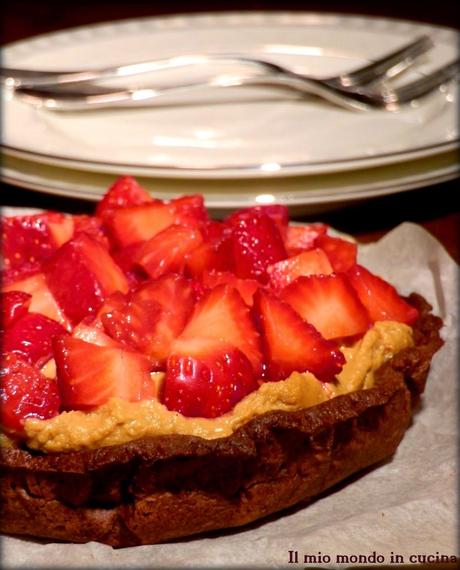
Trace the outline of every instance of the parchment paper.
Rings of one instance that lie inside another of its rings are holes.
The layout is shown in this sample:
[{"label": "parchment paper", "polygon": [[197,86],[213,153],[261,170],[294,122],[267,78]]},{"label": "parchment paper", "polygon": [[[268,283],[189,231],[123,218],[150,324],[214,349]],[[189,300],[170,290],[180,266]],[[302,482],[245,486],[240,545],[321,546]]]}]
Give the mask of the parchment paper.
[{"label": "parchment paper", "polygon": [[[445,322],[443,333],[446,344],[434,358],[422,406],[392,460],[346,482],[306,507],[291,510],[245,529],[222,533],[205,538],[184,540],[172,543],[115,550],[110,547],[96,543],[81,545],[49,543],[8,537],[2,539],[2,568],[48,568],[278,568],[342,568],[350,566],[360,554],[368,557],[368,565],[373,562],[373,552],[380,563],[394,565],[398,561],[409,565],[424,561],[419,555],[459,555],[457,541],[457,526],[458,342],[458,267],[433,237],[415,224],[404,223],[379,242],[361,248],[360,261],[370,269],[394,283],[403,294],[416,290],[425,296]],[[305,555],[315,555],[317,559],[309,558],[313,563],[303,563]],[[294,559],[296,550],[299,564],[288,562]],[[339,559],[337,555],[350,555],[350,559]]]}]

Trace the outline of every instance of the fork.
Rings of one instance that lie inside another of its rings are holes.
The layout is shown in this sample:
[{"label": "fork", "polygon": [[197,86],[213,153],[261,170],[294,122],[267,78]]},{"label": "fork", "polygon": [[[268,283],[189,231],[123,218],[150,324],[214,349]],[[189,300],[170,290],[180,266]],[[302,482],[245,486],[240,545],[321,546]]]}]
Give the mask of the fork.
[{"label": "fork", "polygon": [[[195,54],[163,59],[110,67],[100,69],[73,71],[47,71],[0,67],[0,80],[5,86],[15,88],[23,88],[48,87],[60,85],[92,82],[101,79],[126,77],[158,71],[195,65],[201,65],[214,62],[233,62],[251,65],[272,73],[288,71],[275,64],[261,59],[243,56],[239,54]],[[431,38],[426,35],[422,35],[397,50],[387,54],[371,63],[347,73],[324,79],[314,79],[331,87],[344,88],[351,88],[368,84],[384,77],[391,78],[403,72],[414,63],[416,59],[432,48],[434,44]]]},{"label": "fork", "polygon": [[23,100],[37,107],[53,111],[82,111],[109,108],[149,106],[158,98],[184,91],[189,92],[196,89],[201,89],[205,86],[216,87],[256,86],[283,88],[305,95],[313,95],[344,108],[361,111],[375,109],[394,111],[435,91],[449,81],[457,77],[460,71],[460,58],[440,68],[431,74],[397,88],[386,86],[381,90],[358,88],[338,88],[311,79],[277,66],[276,75],[258,76],[231,76],[221,75],[204,82],[183,84],[178,86],[155,89],[147,88],[127,89],[119,91],[108,91],[96,86],[84,84],[81,91],[62,91],[51,88],[35,88],[19,87],[15,91]]},{"label": "fork", "polygon": [[[448,81],[456,77],[459,71],[459,60],[454,61],[429,75],[398,88],[386,86],[379,90],[363,88],[356,80],[356,74],[348,74],[323,80],[314,79],[294,72],[282,66],[261,60],[241,57],[239,61],[251,62],[263,67],[271,73],[263,75],[218,75],[209,80],[155,89],[149,88],[126,89],[115,91],[96,86],[85,80],[79,90],[73,83],[61,85],[45,85],[41,88],[17,87],[14,91],[28,102],[42,108],[57,111],[70,111],[117,107],[149,105],[157,98],[183,91],[188,91],[205,86],[219,87],[240,86],[246,85],[285,88],[304,94],[314,95],[345,108],[359,110],[377,109],[394,110],[432,92]],[[365,85],[371,81],[371,77],[381,76],[385,58],[357,71]],[[387,68],[383,76],[394,75],[398,70],[407,69],[408,56],[396,63],[396,52],[390,55],[393,65]],[[416,43],[419,49],[428,49],[428,43],[419,38]],[[207,60],[222,59],[222,56],[201,56]],[[233,61],[236,56],[226,56]],[[400,55],[403,50],[398,50]]]}]

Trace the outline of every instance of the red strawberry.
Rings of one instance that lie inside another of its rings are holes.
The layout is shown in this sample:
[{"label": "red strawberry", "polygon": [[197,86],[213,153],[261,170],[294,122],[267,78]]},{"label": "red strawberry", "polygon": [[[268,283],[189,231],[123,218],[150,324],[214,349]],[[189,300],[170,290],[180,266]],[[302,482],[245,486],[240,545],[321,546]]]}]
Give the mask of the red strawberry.
[{"label": "red strawberry", "polygon": [[200,230],[205,241],[199,246],[187,255],[185,270],[186,274],[196,278],[201,278],[204,272],[209,271],[230,271],[233,269],[231,233],[231,229],[220,222],[209,222],[201,226]]},{"label": "red strawberry", "polygon": [[419,315],[417,309],[413,307],[404,300],[400,296],[394,287],[378,276],[373,274],[363,267],[359,265],[354,265],[346,274],[350,282],[369,314],[370,318],[373,322],[385,320],[393,320],[411,325],[415,323]]},{"label": "red strawberry", "polygon": [[250,218],[242,217],[234,222],[232,233],[232,251],[236,275],[241,278],[255,278],[265,284],[268,280],[267,271],[268,266],[287,257],[282,238],[277,226],[270,217],[263,213],[254,213]]},{"label": "red strawberry", "polygon": [[192,283],[180,275],[168,274],[154,281],[150,281],[128,297],[118,296],[109,298],[99,313],[105,329],[111,337],[126,345],[141,351],[147,354],[156,368],[164,368],[167,356],[170,354],[172,341],[179,336],[192,312],[195,300],[195,291]]},{"label": "red strawberry", "polygon": [[104,328],[100,320],[97,319],[89,323],[82,322],[77,325],[72,332],[72,336],[88,343],[103,346],[119,347],[119,344],[104,332]]},{"label": "red strawberry", "polygon": [[242,279],[238,278],[232,273],[228,271],[221,272],[213,271],[207,271],[202,275],[202,280],[204,287],[211,289],[221,284],[227,284],[237,289],[243,299],[248,306],[253,306],[253,297],[260,284],[255,279]]},{"label": "red strawberry", "polygon": [[250,219],[255,215],[262,213],[270,217],[274,222],[278,228],[283,239],[286,237],[289,218],[288,208],[286,206],[278,204],[271,204],[269,205],[263,205],[251,207],[239,210],[227,217],[226,222],[230,225],[236,225],[241,220],[246,219],[246,220]]},{"label": "red strawberry", "polygon": [[5,286],[6,287],[16,283],[17,282],[24,280],[41,272],[42,264],[41,262],[36,261],[34,262],[27,262],[17,267],[3,268],[5,269],[0,270],[0,281],[4,290]]},{"label": "red strawberry", "polygon": [[149,240],[157,234],[171,225],[175,223],[175,216],[171,207],[167,204],[160,202],[153,202],[151,203],[134,206],[108,211],[104,217],[104,221],[110,233],[119,247],[124,247],[137,242]]},{"label": "red strawberry", "polygon": [[128,283],[120,268],[116,264],[105,248],[86,234],[80,234],[62,246],[48,263],[45,269],[47,283],[54,296],[71,322],[76,324],[89,314],[94,314],[101,305],[106,296],[116,291],[127,292],[129,288]]},{"label": "red strawberry", "polygon": [[111,256],[123,272],[127,280],[130,289],[132,290],[137,288],[144,281],[148,278],[148,274],[137,264],[135,260],[138,254],[145,242],[138,242],[120,249],[116,249],[111,252]]},{"label": "red strawberry", "polygon": [[202,244],[203,239],[199,230],[176,225],[171,226],[160,232],[142,246],[136,254],[136,260],[143,269],[153,278],[157,278],[166,273],[173,272],[179,273],[183,271],[185,264],[187,255]]},{"label": "red strawberry", "polygon": [[268,267],[267,272],[270,278],[270,284],[275,288],[283,288],[300,276],[306,276],[314,274],[329,274],[333,272],[333,269],[326,254],[320,249],[317,248],[305,251],[287,259],[278,262]]},{"label": "red strawberry", "polygon": [[84,233],[88,235],[93,239],[97,241],[106,248],[109,250],[110,244],[101,220],[96,217],[84,215],[77,215],[73,217],[74,229],[73,237],[75,237],[81,233]]},{"label": "red strawberry", "polygon": [[288,305],[269,293],[259,289],[255,296],[255,308],[259,319],[267,361],[266,376],[269,381],[276,381],[287,378],[293,371],[302,372],[309,371],[322,381],[332,381],[342,368],[345,361],[343,355],[333,342],[325,340],[315,328],[306,322]]},{"label": "red strawberry", "polygon": [[60,213],[48,212],[47,214],[47,222],[50,234],[55,246],[59,247],[72,238],[74,231],[74,220],[73,216],[61,214]]},{"label": "red strawberry", "polygon": [[205,240],[212,243],[220,243],[224,238],[229,236],[231,231],[230,227],[221,221],[213,220],[208,220],[199,227]]},{"label": "red strawberry", "polygon": [[346,271],[356,264],[357,256],[357,244],[343,239],[334,237],[327,235],[319,235],[315,242],[315,246],[324,250],[335,272],[341,272]]},{"label": "red strawberry", "polygon": [[318,236],[326,234],[328,227],[327,225],[320,223],[313,223],[306,225],[289,225],[287,229],[287,234],[285,244],[289,254],[290,255],[296,254],[304,250],[309,250],[315,246],[315,242]]},{"label": "red strawberry", "polygon": [[262,358],[259,335],[252,321],[249,309],[236,289],[226,285],[219,285],[206,294],[204,298],[197,304],[191,317],[181,335],[172,343],[171,352],[180,356],[196,356],[202,358],[204,347],[211,352],[206,353],[214,352],[214,348],[230,345],[242,351],[251,363],[257,377],[261,372]]},{"label": "red strawberry", "polygon": [[204,350],[202,355],[190,356],[181,356],[173,355],[168,358],[166,376],[162,389],[161,399],[168,409],[179,412],[185,416],[215,418],[229,411],[245,396],[259,387],[251,364],[246,356],[239,350],[230,346],[221,348],[210,352]]},{"label": "red strawberry", "polygon": [[119,398],[129,401],[137,401],[155,397],[154,385],[150,377],[150,363],[144,355],[120,347],[98,346],[73,337],[57,337],[54,342],[54,352],[57,368],[57,379],[63,406],[68,409],[88,409],[99,406],[105,403],[111,398]]},{"label": "red strawberry", "polygon": [[114,184],[111,186],[97,206],[96,211],[96,216],[102,217],[108,211],[116,209],[148,203],[153,201],[149,193],[140,186],[135,179],[129,176],[123,176],[116,180]]},{"label": "red strawberry", "polygon": [[27,313],[32,297],[31,295],[22,291],[13,291],[15,290],[1,293],[0,305],[1,313],[0,329],[3,330],[9,327],[19,318]]},{"label": "red strawberry", "polygon": [[207,242],[204,242],[188,254],[185,263],[185,274],[195,278],[200,279],[205,272],[213,270],[222,271],[228,269],[227,259],[219,254],[217,247]]},{"label": "red strawberry", "polygon": [[174,199],[169,203],[175,218],[175,223],[191,227],[195,227],[200,226],[209,221],[208,214],[204,204],[203,196],[198,194],[183,196]]},{"label": "red strawberry", "polygon": [[19,268],[24,264],[31,264],[40,263],[49,258],[56,249],[65,241],[71,237],[73,225],[71,218],[59,213],[51,212],[40,214],[10,217],[5,217],[2,221],[2,252],[6,269]]},{"label": "red strawberry", "polygon": [[6,430],[22,432],[24,420],[28,418],[47,419],[54,417],[59,413],[60,399],[56,383],[42,375],[39,370],[23,360],[19,355],[11,353],[2,354],[0,373],[0,395],[2,424]]},{"label": "red strawberry", "polygon": [[58,322],[68,330],[71,328],[69,321],[57,303],[53,295],[47,285],[45,277],[43,273],[38,273],[25,279],[3,287],[5,293],[12,291],[20,291],[32,296],[29,307],[29,311],[35,313],[39,313]]},{"label": "red strawberry", "polygon": [[370,324],[367,312],[353,289],[343,275],[339,274],[330,275],[314,275],[307,277],[299,277],[294,283],[283,289],[280,295],[282,299],[294,308],[302,318],[310,323],[327,339],[331,339],[352,336],[364,333],[368,328]]},{"label": "red strawberry", "polygon": [[2,341],[2,351],[16,353],[32,364],[36,364],[39,368],[51,358],[52,354],[52,341],[55,336],[65,334],[66,330],[59,323],[40,314],[36,313],[26,313],[12,324],[12,326],[4,333]]}]

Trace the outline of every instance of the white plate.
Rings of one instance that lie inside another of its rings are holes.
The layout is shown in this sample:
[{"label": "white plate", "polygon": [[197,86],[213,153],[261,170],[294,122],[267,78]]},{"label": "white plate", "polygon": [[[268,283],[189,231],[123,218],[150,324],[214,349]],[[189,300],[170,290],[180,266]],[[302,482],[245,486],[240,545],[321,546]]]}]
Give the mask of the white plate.
[{"label": "white plate", "polygon": [[[320,102],[260,89],[232,89],[200,93],[199,99],[169,100],[164,105],[142,109],[60,114],[38,110],[6,94],[3,101],[3,145],[6,152],[30,160],[84,170],[115,173],[126,172],[143,176],[194,178],[230,178],[317,174],[373,167],[436,154],[455,148],[458,143],[457,112],[458,88],[452,87],[413,108],[392,114],[376,111],[365,113],[345,111]],[[235,13],[179,16],[130,20],[63,31],[12,44],[4,49],[3,63],[10,66],[53,69],[98,67],[190,53],[235,52],[258,56],[286,65],[306,74],[328,76],[363,64],[423,33],[431,34],[437,44],[423,64],[406,76],[410,79],[456,57],[459,33],[446,28],[371,17],[276,12],[272,13]],[[175,71],[142,80],[162,82],[205,74],[214,69],[208,67]]]},{"label": "white plate", "polygon": [[[203,193],[208,208],[216,215],[222,215],[230,209],[245,207],[256,203],[265,204],[275,202],[286,204],[294,213],[316,213],[360,200],[399,192],[446,181],[459,175],[458,155],[454,151],[427,158],[374,168],[332,174],[292,177],[279,179],[268,176],[263,179],[217,180],[207,180],[152,178],[137,177],[138,181],[157,198],[168,199],[181,194]],[[11,157],[5,157],[2,166],[2,179],[8,183],[51,194],[94,200],[98,200],[115,180],[115,174],[88,172],[41,164]]]}]

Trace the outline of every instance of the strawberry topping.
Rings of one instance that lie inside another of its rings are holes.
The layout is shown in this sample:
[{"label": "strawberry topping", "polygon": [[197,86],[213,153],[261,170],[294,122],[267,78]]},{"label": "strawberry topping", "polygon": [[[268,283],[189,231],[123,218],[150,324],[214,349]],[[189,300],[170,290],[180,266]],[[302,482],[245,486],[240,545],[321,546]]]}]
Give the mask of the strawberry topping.
[{"label": "strawberry topping", "polygon": [[256,212],[250,217],[241,216],[232,221],[232,252],[236,276],[243,278],[254,278],[264,283],[268,281],[267,267],[287,257],[282,237],[276,224],[269,216],[260,212]]},{"label": "strawberry topping", "polygon": [[23,432],[23,423],[26,418],[47,419],[51,418],[59,414],[60,398],[56,383],[42,375],[39,370],[27,362],[19,355],[12,353],[3,353],[0,371],[0,397],[2,416],[2,424],[7,430],[19,433]]},{"label": "strawberry topping", "polygon": [[202,355],[203,350],[214,351],[215,348],[230,345],[240,350],[250,361],[256,374],[260,374],[262,366],[262,358],[259,335],[254,324],[248,307],[237,290],[229,285],[218,285],[207,294],[195,307],[194,311],[182,333],[172,344],[172,354],[188,356]]},{"label": "strawberry topping", "polygon": [[229,411],[245,396],[256,389],[258,385],[251,364],[246,356],[239,350],[232,346],[220,346],[209,350],[204,347],[202,352],[198,351],[194,356],[180,356],[173,354],[168,358],[167,367],[167,372],[163,387],[161,399],[168,409],[176,411],[186,416],[196,416],[208,418],[215,418]]},{"label": "strawberry topping", "polygon": [[0,330],[8,329],[14,322],[28,311],[32,297],[30,294],[22,291],[13,291],[15,290],[1,293],[0,304],[1,313]]},{"label": "strawberry topping", "polygon": [[359,265],[355,265],[347,272],[347,276],[351,284],[357,293],[362,303],[366,308],[373,323],[380,320],[393,320],[411,325],[418,319],[418,311],[404,300],[400,296],[394,287],[383,279]]},{"label": "strawberry topping", "polygon": [[329,275],[315,275],[299,278],[281,292],[281,298],[293,307],[303,319],[310,323],[327,339],[333,339],[358,335],[363,333],[369,328],[370,322],[367,312],[357,295],[344,276],[340,274],[333,274]]},{"label": "strawberry topping", "polygon": [[35,364],[39,367],[48,361],[52,355],[52,341],[55,336],[65,334],[66,330],[57,322],[43,315],[36,313],[26,313],[13,323],[9,329],[4,333],[2,343],[2,349],[7,352],[13,352],[20,355],[31,364]]},{"label": "strawberry topping", "polygon": [[90,409],[104,404],[111,398],[115,397],[129,401],[137,401],[154,397],[155,393],[154,384],[150,377],[150,363],[144,355],[121,347],[103,346],[98,346],[70,336],[64,336],[55,338],[54,345],[54,355],[57,367],[57,379],[64,409]]},{"label": "strawberry topping", "polygon": [[321,381],[332,381],[340,371],[345,361],[343,355],[333,342],[325,340],[315,328],[306,322],[288,305],[269,293],[259,290],[255,297],[255,305],[262,333],[263,344],[266,355],[267,367],[265,373],[267,380],[274,381],[281,380],[288,377],[292,372],[311,372]]},{"label": "strawberry topping", "polygon": [[[201,195],[181,196],[168,201],[155,199],[133,178],[125,175],[114,183],[97,206],[95,216],[61,214],[53,212],[6,218],[2,228],[3,247],[1,333],[3,350],[1,396],[5,409],[3,424],[8,431],[21,434],[25,417],[49,418],[64,410],[90,410],[114,398],[135,401],[158,398],[170,409],[188,416],[214,418],[226,413],[263,381],[280,381],[294,372],[310,372],[323,382],[332,382],[345,363],[338,342],[354,342],[377,320],[394,320],[412,325],[419,315],[386,281],[357,264],[357,244],[331,235],[326,224],[289,225],[287,207],[277,204],[241,209],[221,221],[210,220]],[[161,387],[152,380],[153,372],[165,372]]]}]

